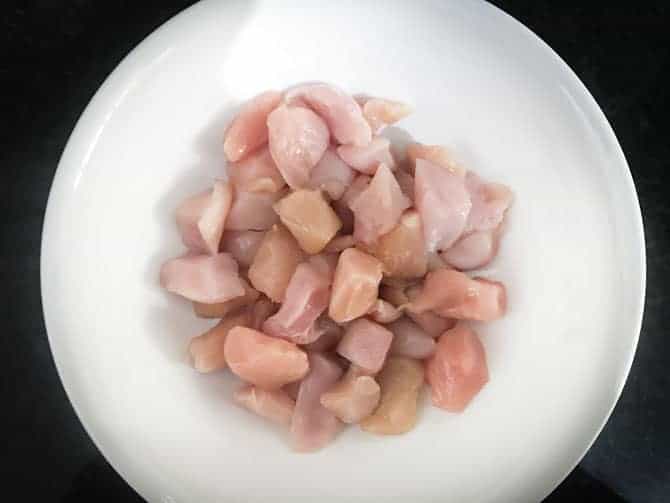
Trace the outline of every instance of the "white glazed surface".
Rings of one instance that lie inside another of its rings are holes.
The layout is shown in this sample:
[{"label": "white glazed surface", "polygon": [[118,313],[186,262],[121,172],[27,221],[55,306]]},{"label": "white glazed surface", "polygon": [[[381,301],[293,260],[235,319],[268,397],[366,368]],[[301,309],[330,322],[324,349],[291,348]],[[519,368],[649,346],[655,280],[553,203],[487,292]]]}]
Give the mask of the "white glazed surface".
[{"label": "white glazed surface", "polygon": [[[42,247],[42,290],[45,316],[54,357],[70,399],[92,438],[119,473],[148,500],[157,502],[270,501],[381,501],[536,502],[550,492],[582,456],[608,417],[625,381],[637,342],[644,295],[644,243],[638,203],[626,161],[604,115],[573,73],[544,43],[512,18],[484,2],[464,0],[425,2],[296,2],[202,2],[174,18],[139,45],[108,78],[80,119],[62,156],[49,200]],[[185,349],[188,339],[213,323],[195,319],[188,304],[159,290],[158,271],[162,261],[182,251],[172,217],[179,201],[223,175],[222,130],[241,101],[263,90],[308,80],[333,81],[347,90],[401,99],[413,105],[416,112],[401,124],[421,142],[447,144],[470,169],[512,187],[516,197],[499,257],[485,272],[508,286],[509,314],[501,321],[478,327],[487,351],[491,380],[462,415],[447,414],[424,403],[416,430],[399,437],[375,437],[350,427],[332,445],[315,454],[294,454],[281,432],[230,403],[234,380],[224,374],[201,376],[190,368]]]}]

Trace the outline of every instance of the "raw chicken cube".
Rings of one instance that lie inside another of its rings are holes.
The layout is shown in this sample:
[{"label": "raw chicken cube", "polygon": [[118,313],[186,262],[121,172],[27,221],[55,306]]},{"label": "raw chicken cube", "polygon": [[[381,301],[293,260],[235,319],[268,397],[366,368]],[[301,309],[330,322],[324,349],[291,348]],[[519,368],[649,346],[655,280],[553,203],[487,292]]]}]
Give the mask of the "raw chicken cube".
[{"label": "raw chicken cube", "polygon": [[293,413],[295,406],[295,402],[285,391],[279,390],[265,390],[252,385],[247,385],[235,391],[233,397],[235,402],[248,410],[283,426],[290,426]]},{"label": "raw chicken cube", "polygon": [[234,199],[225,224],[226,231],[231,230],[243,231],[250,230],[267,230],[278,221],[278,217],[274,211],[273,206],[279,199],[285,195],[284,191],[272,192],[253,192],[235,191]]},{"label": "raw chicken cube", "polygon": [[370,248],[371,253],[381,261],[384,267],[384,273],[389,276],[401,278],[417,278],[425,275],[427,266],[427,256],[425,251],[421,219],[417,210],[408,210],[401,217],[399,222],[391,231],[381,236],[376,244]]},{"label": "raw chicken cube", "polygon": [[402,316],[402,312],[390,303],[382,299],[378,299],[367,314],[367,316],[377,323],[385,324],[390,323],[398,319]]},{"label": "raw chicken cube", "polygon": [[465,171],[458,163],[454,161],[448,150],[444,146],[434,145],[426,145],[418,143],[412,143],[406,147],[406,155],[409,165],[410,171],[414,173],[417,159],[422,159],[442,168],[444,168],[456,175],[461,177],[465,176]]},{"label": "raw chicken cube", "polygon": [[[424,311],[420,313],[405,309],[405,314],[425,331],[429,335],[434,338],[441,336],[445,331],[454,327],[457,320],[443,317],[431,311]],[[406,289],[405,292],[410,302],[417,298],[421,294],[422,288],[419,284]]]},{"label": "raw chicken cube", "polygon": [[265,231],[256,231],[249,230],[245,231],[224,231],[220,247],[221,251],[226,252],[231,254],[241,267],[248,268],[252,263],[256,253],[265,235]]},{"label": "raw chicken cube", "polygon": [[309,373],[301,382],[291,423],[291,433],[293,448],[298,451],[314,451],[324,446],[332,440],[341,428],[341,423],[333,413],[321,405],[320,400],[321,395],[333,386],[340,378],[342,371],[337,364],[322,354],[316,353],[309,353]]},{"label": "raw chicken cube", "polygon": [[470,270],[483,267],[489,263],[495,256],[497,252],[498,242],[495,231],[479,231],[468,235],[462,238],[458,241],[450,248],[442,252],[441,256],[444,261],[451,266],[460,270]]},{"label": "raw chicken cube", "polygon": [[298,265],[287,287],[283,302],[278,312],[266,320],[263,326],[263,332],[269,335],[284,338],[298,344],[307,344],[317,339],[322,334],[313,327],[316,320],[328,306],[330,295],[330,289],[331,279],[311,263],[306,262]]},{"label": "raw chicken cube", "polygon": [[266,233],[255,256],[248,273],[250,282],[258,291],[262,292],[275,302],[279,302],[283,300],[286,288],[298,265],[305,258],[303,253],[294,237],[283,226],[277,225]]},{"label": "raw chicken cube", "polygon": [[410,106],[400,102],[386,99],[363,96],[354,97],[361,107],[365,118],[369,124],[373,133],[378,133],[387,126],[391,125],[408,116],[413,111]]},{"label": "raw chicken cube", "polygon": [[161,268],[160,275],[160,285],[169,292],[175,293],[193,301],[212,304],[224,302],[245,294],[244,286],[238,274],[238,265],[230,254],[220,253],[216,255],[195,255],[189,254],[166,261]]},{"label": "raw chicken cube", "polygon": [[423,385],[424,377],[423,365],[419,361],[404,357],[395,356],[389,357],[383,369],[376,378],[381,388],[381,396],[379,405],[372,415],[362,420],[360,425],[363,430],[374,434],[387,435],[402,434],[412,429],[415,425],[417,417],[417,404],[420,391]]},{"label": "raw chicken cube", "polygon": [[177,210],[176,219],[183,243],[192,251],[213,254],[217,254],[226,219],[232,204],[233,194],[231,187],[227,183],[220,181],[216,181],[211,189],[184,201]]},{"label": "raw chicken cube", "polygon": [[311,265],[326,278],[327,278],[329,285],[332,284],[333,279],[338,260],[338,255],[331,253],[322,253],[310,256],[306,261]]},{"label": "raw chicken cube", "polygon": [[422,220],[426,248],[430,252],[449,248],[464,232],[469,213],[472,206],[469,193],[465,186],[464,178],[437,165],[421,159],[417,159],[415,177],[415,202]]},{"label": "raw chicken cube", "polygon": [[335,272],[329,308],[329,315],[336,323],[343,323],[365,315],[377,300],[379,284],[382,277],[382,265],[379,260],[354,248],[348,248],[340,254]]},{"label": "raw chicken cube", "polygon": [[504,185],[495,183],[489,183],[484,181],[472,172],[469,172],[465,179],[465,185],[470,194],[472,202],[472,208],[468,216],[466,227],[466,232],[493,230],[499,226],[503,219],[506,211],[512,202],[513,196],[511,190]]},{"label": "raw chicken cube", "polygon": [[268,142],[268,130],[266,124],[268,115],[279,105],[282,95],[275,91],[267,91],[255,97],[243,106],[226,131],[224,137],[224,153],[228,161],[234,162],[238,161],[254,150]]},{"label": "raw chicken cube", "polygon": [[306,353],[294,344],[284,340],[268,336],[260,332],[249,328],[239,326],[229,330],[224,347],[225,359],[232,372],[243,380],[267,390],[277,389],[288,383],[301,379],[307,374],[309,367]]},{"label": "raw chicken cube", "polygon": [[370,374],[375,374],[381,369],[392,341],[393,335],[388,329],[381,325],[364,318],[360,318],[350,323],[347,327],[344,335],[337,347],[337,352],[354,364]]},{"label": "raw chicken cube", "polygon": [[207,318],[222,318],[228,314],[234,312],[240,308],[254,303],[259,298],[259,292],[252,288],[248,282],[242,278],[239,278],[244,288],[245,292],[242,296],[237,297],[221,303],[209,304],[197,302],[193,303],[194,312],[198,317]]},{"label": "raw chicken cube", "polygon": [[293,107],[281,105],[268,116],[267,124],[269,131],[269,149],[278,169],[289,186],[295,189],[307,186],[312,170],[321,158],[329,145],[329,132],[325,122],[310,109],[297,106]]},{"label": "raw chicken cube", "polygon": [[371,130],[369,124],[363,116],[361,108],[352,97],[334,86],[322,83],[315,83],[298,86],[286,92],[285,100],[289,103],[293,101],[305,102],[325,120],[334,138],[341,144],[351,144],[361,146],[367,145],[371,140]]},{"label": "raw chicken cube", "polygon": [[435,354],[428,361],[426,367],[426,378],[432,389],[432,401],[436,406],[452,412],[462,412],[474,397],[489,380],[485,351],[483,346],[475,333],[463,323],[459,323],[456,327],[445,333],[438,341]]},{"label": "raw chicken cube", "polygon": [[370,415],[378,405],[380,397],[380,388],[375,379],[359,369],[355,365],[351,365],[344,377],[325,393],[321,395],[320,401],[322,405],[335,414],[342,422],[350,424],[359,422]]},{"label": "raw chicken cube", "polygon": [[295,237],[303,250],[310,254],[319,253],[336,234],[342,225],[337,215],[330,206],[319,190],[297,190],[288,195],[275,205],[275,210],[283,223]]},{"label": "raw chicken cube", "polygon": [[248,326],[250,317],[248,311],[242,310],[223,319],[215,326],[203,334],[191,339],[188,348],[192,358],[194,367],[198,372],[207,373],[227,367],[224,352],[224,346],[227,335],[232,328],[239,326]]},{"label": "raw chicken cube", "polygon": [[355,174],[354,170],[350,167],[340,158],[332,147],[329,147],[312,170],[310,175],[311,176],[306,188],[323,190],[333,200],[339,200],[353,181]]},{"label": "raw chicken cube", "polygon": [[366,244],[372,244],[382,235],[392,230],[398,222],[402,214],[411,204],[408,198],[404,196],[393,174],[386,165],[380,165],[370,183],[349,205],[355,216],[354,235],[356,240]]},{"label": "raw chicken cube", "polygon": [[374,175],[379,165],[384,164],[392,169],[396,165],[390,151],[390,142],[387,138],[381,137],[374,137],[370,143],[366,146],[344,145],[337,148],[337,154],[347,165],[361,173],[368,175]]},{"label": "raw chicken cube", "polygon": [[237,190],[248,192],[276,192],[284,188],[286,184],[273,159],[267,146],[265,146],[240,161],[228,164],[227,169],[228,175],[230,180]]},{"label": "raw chicken cube", "polygon": [[386,326],[393,334],[393,340],[388,354],[399,356],[404,356],[416,359],[423,359],[432,355],[435,350],[435,341],[433,337],[429,335],[419,326],[409,319],[403,317]]}]

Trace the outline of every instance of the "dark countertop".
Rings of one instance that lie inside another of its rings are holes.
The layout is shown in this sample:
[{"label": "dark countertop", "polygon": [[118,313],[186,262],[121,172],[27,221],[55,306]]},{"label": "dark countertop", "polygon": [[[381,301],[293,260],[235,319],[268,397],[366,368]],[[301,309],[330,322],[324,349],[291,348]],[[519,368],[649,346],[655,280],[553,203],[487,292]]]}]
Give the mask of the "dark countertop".
[{"label": "dark countertop", "polygon": [[[5,493],[16,487],[23,501],[142,501],[107,464],[84,431],[66,397],[53,364],[44,329],[39,292],[39,257],[41,226],[50,184],[60,155],[75,122],[94,92],[127,52],[155,28],[192,2],[185,1],[135,2],[116,0],[7,0],[2,7],[2,55],[0,59],[2,127],[0,202],[1,207],[0,271],[3,284],[1,306],[3,378],[0,389],[6,405],[3,411],[2,470]],[[670,5],[667,1],[609,2],[575,2],[575,6],[546,0],[498,0],[494,3],[521,21],[543,38],[575,70],[605,111],[626,153],[638,190],[644,218],[648,258],[648,290],[643,331],[631,374],[611,420],[577,468],[547,501],[670,502],[670,310],[664,304],[670,300],[670,201],[670,128],[666,125],[670,110]]]}]

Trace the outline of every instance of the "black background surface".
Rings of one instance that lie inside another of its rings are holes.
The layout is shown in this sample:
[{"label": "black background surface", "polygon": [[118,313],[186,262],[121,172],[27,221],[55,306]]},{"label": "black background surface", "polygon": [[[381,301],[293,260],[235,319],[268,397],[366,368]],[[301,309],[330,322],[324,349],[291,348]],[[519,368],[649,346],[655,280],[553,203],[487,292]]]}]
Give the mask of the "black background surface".
[{"label": "black background surface", "polygon": [[[0,207],[1,351],[2,372],[0,394],[2,398],[0,460],[4,495],[15,488],[20,496],[6,501],[141,501],[104,460],[83,429],[67,399],[54,368],[44,329],[39,291],[39,257],[41,228],[48,192],[60,154],[77,119],[94,92],[123,57],[150,32],[192,2],[183,1],[57,0],[49,1],[5,1],[0,4]],[[611,419],[583,461],[547,501],[601,501],[670,502],[670,332],[668,300],[670,221],[669,195],[670,139],[668,126],[670,74],[670,9],[668,1],[607,2],[560,2],[544,0],[500,0],[493,2],[535,31],[573,68],[603,108],[624,149],[636,183],[644,217],[648,258],[648,283],[645,319],[639,347],[629,380]]]}]

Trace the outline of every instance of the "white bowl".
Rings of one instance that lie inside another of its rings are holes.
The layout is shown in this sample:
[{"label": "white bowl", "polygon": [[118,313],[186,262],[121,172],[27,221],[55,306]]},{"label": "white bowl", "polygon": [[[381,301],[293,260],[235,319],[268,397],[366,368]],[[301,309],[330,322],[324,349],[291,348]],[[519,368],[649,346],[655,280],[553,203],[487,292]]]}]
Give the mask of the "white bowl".
[{"label": "white bowl", "polygon": [[[68,395],[92,439],[122,476],[149,501],[378,501],[524,502],[541,500],[573,468],[602,428],[623,387],[637,344],[644,296],[645,261],[642,224],[634,186],[622,151],[600,108],[565,63],[529,30],[493,6],[479,1],[417,2],[295,2],[201,2],[174,18],[141,43],[106,80],[78,122],[61,159],[50,196],[42,245],[42,288],[45,316],[54,357]],[[415,113],[401,124],[421,142],[448,144],[469,167],[514,189],[516,197],[499,257],[487,272],[508,285],[509,313],[502,321],[479,327],[488,355],[491,380],[463,414],[449,414],[425,404],[417,428],[404,436],[380,438],[349,428],[334,444],[315,454],[293,454],[281,432],[229,403],[234,381],[226,375],[199,375],[189,367],[185,349],[188,338],[212,324],[195,319],[188,305],[160,290],[157,279],[160,262],[182,250],[172,218],[177,203],[224,173],[221,139],[224,127],[239,102],[263,90],[308,80],[327,80],[347,89],[400,99],[414,105]]]}]

